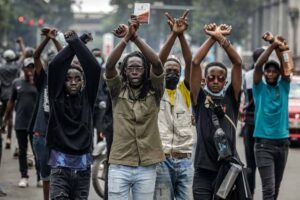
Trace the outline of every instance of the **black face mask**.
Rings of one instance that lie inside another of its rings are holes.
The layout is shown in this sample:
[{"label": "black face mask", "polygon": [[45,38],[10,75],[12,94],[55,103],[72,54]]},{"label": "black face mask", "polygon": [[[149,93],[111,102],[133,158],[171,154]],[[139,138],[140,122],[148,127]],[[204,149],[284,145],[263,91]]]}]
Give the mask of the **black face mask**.
[{"label": "black face mask", "polygon": [[177,88],[176,87],[179,81],[179,76],[176,74],[170,73],[172,74],[168,74],[166,77],[166,88],[169,89],[173,90]]}]

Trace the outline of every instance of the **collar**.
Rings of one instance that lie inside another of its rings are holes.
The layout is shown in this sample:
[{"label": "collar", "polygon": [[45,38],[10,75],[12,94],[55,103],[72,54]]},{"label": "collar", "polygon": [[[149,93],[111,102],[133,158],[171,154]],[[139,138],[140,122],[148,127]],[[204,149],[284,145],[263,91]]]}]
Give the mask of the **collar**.
[{"label": "collar", "polygon": [[[272,87],[272,85],[269,85],[266,81],[265,76],[263,76],[262,79],[263,83],[267,85]],[[276,85],[273,86],[278,86],[280,81],[282,77],[281,75],[280,75],[277,81]]]}]

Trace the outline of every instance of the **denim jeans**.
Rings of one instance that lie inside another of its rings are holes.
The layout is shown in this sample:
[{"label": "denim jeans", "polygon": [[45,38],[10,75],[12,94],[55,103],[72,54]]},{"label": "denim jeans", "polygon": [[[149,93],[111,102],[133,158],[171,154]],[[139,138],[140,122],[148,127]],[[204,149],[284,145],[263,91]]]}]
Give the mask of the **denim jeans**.
[{"label": "denim jeans", "polygon": [[255,186],[256,167],[256,165],[254,153],[254,145],[255,141],[253,135],[254,129],[254,125],[248,124],[246,122],[242,130],[244,141],[245,151],[247,168],[248,170],[247,176],[250,189],[252,195],[254,194]]},{"label": "denim jeans", "polygon": [[90,169],[78,171],[78,170],[71,169],[69,168],[58,167],[56,168],[51,168],[50,183],[50,194],[51,200],[87,200],[88,198],[90,185],[90,181],[91,171]]},{"label": "denim jeans", "polygon": [[289,139],[278,140],[256,139],[255,146],[255,151],[254,149],[256,162],[258,168],[262,183],[263,197],[264,200],[276,200],[278,196],[280,186],[284,172],[288,155],[289,145]]},{"label": "denim jeans", "polygon": [[214,183],[218,174],[218,172],[200,168],[196,169],[195,168],[193,183],[193,198],[196,200],[212,200],[214,195],[215,187]]},{"label": "denim jeans", "polygon": [[122,165],[110,164],[109,168],[108,177],[108,200],[129,200],[129,193],[131,189],[132,195],[132,200],[149,200],[153,199],[154,193],[155,184],[156,176],[156,164],[144,167],[142,166],[135,167]]},{"label": "denim jeans", "polygon": [[33,148],[36,153],[36,159],[39,164],[41,177],[43,181],[49,181],[51,168],[48,164],[49,154],[49,150],[47,146],[46,145],[46,137],[42,135],[39,135],[35,133],[33,136]]},{"label": "denim jeans", "polygon": [[172,199],[176,198],[176,200],[185,200],[192,199],[192,189],[193,171],[192,158],[187,158],[179,159],[167,157],[165,161],[159,164],[158,165],[156,170],[157,174],[154,199],[159,200]]}]

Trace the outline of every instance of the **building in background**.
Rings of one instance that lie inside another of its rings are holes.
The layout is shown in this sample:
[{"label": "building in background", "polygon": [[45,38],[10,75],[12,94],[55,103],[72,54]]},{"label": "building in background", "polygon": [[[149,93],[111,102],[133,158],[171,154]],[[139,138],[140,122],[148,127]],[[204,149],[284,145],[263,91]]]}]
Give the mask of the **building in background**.
[{"label": "building in background", "polygon": [[245,43],[245,49],[252,50],[260,46],[267,45],[262,39],[263,32],[270,31],[275,35],[281,35],[286,38],[291,49],[293,54],[295,66],[295,70],[296,74],[300,74],[300,47],[299,26],[299,20],[300,0],[264,0],[249,19],[249,32],[250,34]]}]

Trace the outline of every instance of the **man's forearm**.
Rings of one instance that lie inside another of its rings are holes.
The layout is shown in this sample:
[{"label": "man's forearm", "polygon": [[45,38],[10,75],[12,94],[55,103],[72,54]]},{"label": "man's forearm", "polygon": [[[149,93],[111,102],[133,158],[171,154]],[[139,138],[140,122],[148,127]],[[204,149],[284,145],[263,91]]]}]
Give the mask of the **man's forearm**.
[{"label": "man's forearm", "polygon": [[123,52],[126,47],[127,42],[122,39],[118,44],[113,50],[109,56],[106,63],[106,77],[108,78],[112,78],[116,76],[117,74],[117,70],[115,68],[116,64],[122,55]]},{"label": "man's forearm", "polygon": [[63,48],[61,44],[54,38],[52,38],[52,42],[53,42],[58,52]]},{"label": "man's forearm", "polygon": [[185,34],[182,34],[178,35],[178,36],[180,43],[184,60],[185,62],[185,78],[186,82],[190,83],[190,69],[192,58],[192,53],[190,48],[184,35]]},{"label": "man's forearm", "polygon": [[173,46],[177,36],[176,35],[173,31],[172,31],[170,35],[168,37],[166,42],[161,49],[159,55],[159,57],[162,63],[162,65],[164,65],[168,57]]},{"label": "man's forearm", "polygon": [[214,44],[217,41],[211,37],[209,37],[201,46],[194,57],[192,63],[193,61],[194,65],[199,65],[206,56],[210,49]]},{"label": "man's forearm", "polygon": [[154,74],[159,75],[163,73],[163,69],[162,64],[158,56],[157,55],[150,46],[147,45],[141,38],[137,37],[134,41],[134,42],[139,49],[140,49],[142,53],[152,65],[152,70]]}]

